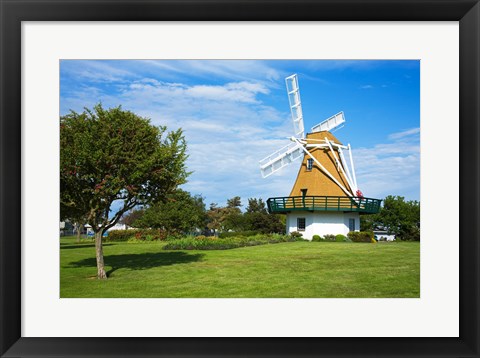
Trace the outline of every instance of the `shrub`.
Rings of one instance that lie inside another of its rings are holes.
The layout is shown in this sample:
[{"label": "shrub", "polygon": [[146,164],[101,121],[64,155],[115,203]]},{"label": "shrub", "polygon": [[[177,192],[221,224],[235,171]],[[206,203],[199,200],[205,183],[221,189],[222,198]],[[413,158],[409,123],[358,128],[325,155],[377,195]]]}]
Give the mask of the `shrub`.
[{"label": "shrub", "polygon": [[340,242],[345,242],[347,238],[345,235],[339,234],[335,236],[335,241]]},{"label": "shrub", "polygon": [[139,240],[133,237],[129,239],[128,239],[127,243],[130,244],[147,244],[153,242],[150,240],[151,241],[143,240]]},{"label": "shrub", "polygon": [[105,241],[123,241],[134,242],[135,240],[140,241],[162,241],[167,239],[167,235],[166,231],[159,229],[136,229],[134,230],[115,230],[109,231],[108,237],[106,237]]},{"label": "shrub", "polygon": [[313,235],[312,240],[312,242],[317,242],[324,241],[321,237],[320,235]]},{"label": "shrub", "polygon": [[257,235],[246,237],[241,236],[224,238],[206,237],[202,239],[188,237],[171,241],[162,248],[166,250],[220,250],[231,249],[241,247],[269,244],[273,244],[283,242],[290,242],[304,240],[301,238],[294,238],[289,235],[271,234],[257,234]]},{"label": "shrub", "polygon": [[161,241],[166,240],[167,236],[167,232],[163,230],[159,229],[143,229],[141,230],[137,230],[135,237],[137,240],[146,241]]},{"label": "shrub", "polygon": [[290,237],[293,238],[297,239],[301,238],[299,239],[303,238],[303,234],[297,231],[294,231],[290,233]]},{"label": "shrub", "polygon": [[331,234],[328,234],[324,235],[323,239],[326,241],[334,241],[336,240],[335,235]]},{"label": "shrub", "polygon": [[108,235],[105,239],[105,241],[115,241],[113,242],[127,241],[135,236],[136,231],[138,230],[110,230],[109,232],[108,230]]},{"label": "shrub", "polygon": [[297,240],[298,239],[292,240],[292,239],[289,235],[276,233],[274,233],[267,235],[270,237],[274,240],[278,240],[283,241],[281,240],[296,241],[304,241],[302,237],[301,237]]},{"label": "shrub", "polygon": [[184,237],[185,236],[181,233],[168,233],[166,236],[166,238],[164,240],[170,241],[168,240],[174,240],[178,239],[182,237]]},{"label": "shrub", "polygon": [[223,232],[218,234],[219,239],[220,238],[239,237],[246,237],[253,236],[259,234],[259,233],[260,232],[251,230],[249,231],[230,232]]},{"label": "shrub", "polygon": [[352,231],[347,234],[347,236],[354,242],[368,242],[368,243],[372,242],[372,238],[374,241],[374,236],[373,232],[369,231],[363,231],[358,232]]}]

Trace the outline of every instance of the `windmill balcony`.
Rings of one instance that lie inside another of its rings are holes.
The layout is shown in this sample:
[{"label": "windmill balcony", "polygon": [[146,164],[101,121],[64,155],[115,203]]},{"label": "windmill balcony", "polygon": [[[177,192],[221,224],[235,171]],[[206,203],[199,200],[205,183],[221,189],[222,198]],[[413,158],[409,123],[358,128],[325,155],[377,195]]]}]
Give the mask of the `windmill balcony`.
[{"label": "windmill balcony", "polygon": [[380,209],[380,204],[382,200],[362,197],[328,196],[295,196],[291,197],[282,197],[268,198],[267,203],[268,209],[270,213],[286,213],[294,211],[331,211],[352,212],[356,212],[369,214],[378,213]]}]

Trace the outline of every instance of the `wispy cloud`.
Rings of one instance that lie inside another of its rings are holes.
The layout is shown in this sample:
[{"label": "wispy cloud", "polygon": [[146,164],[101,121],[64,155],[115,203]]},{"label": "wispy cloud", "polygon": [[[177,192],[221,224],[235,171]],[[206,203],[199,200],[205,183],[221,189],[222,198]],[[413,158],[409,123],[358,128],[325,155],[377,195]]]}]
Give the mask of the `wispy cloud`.
[{"label": "wispy cloud", "polygon": [[420,128],[414,128],[403,131],[391,134],[390,134],[388,138],[392,140],[396,140],[404,138],[411,138],[411,136],[416,135],[420,133]]},{"label": "wispy cloud", "polygon": [[269,90],[262,84],[249,82],[233,82],[222,85],[196,85],[190,86],[178,83],[170,83],[160,82],[153,79],[146,78],[132,83],[129,87],[129,91],[123,92],[130,97],[140,95],[144,98],[148,98],[157,102],[171,102],[179,100],[186,101],[193,99],[222,102],[224,101],[235,102],[258,103],[260,102],[255,98],[257,94],[268,94]]},{"label": "wispy cloud", "polygon": [[373,89],[374,87],[375,86],[371,85],[367,84],[369,85],[364,85],[359,88],[361,89]]},{"label": "wispy cloud", "polygon": [[73,64],[73,60],[63,60],[61,65],[68,69],[68,74],[78,80],[87,80],[93,83],[110,82],[117,82],[125,80],[125,79],[135,77],[135,74],[129,71],[110,64],[104,61],[76,61]]},{"label": "wispy cloud", "polygon": [[207,80],[220,79],[230,81],[250,81],[252,80],[275,87],[283,74],[277,69],[268,65],[267,61],[239,60],[212,60],[206,61],[202,60],[174,61],[150,60],[144,62],[152,68],[160,70],[162,75],[165,75],[170,78],[180,78],[179,74],[195,78]]},{"label": "wispy cloud", "polygon": [[406,197],[410,197],[414,196],[420,185],[420,154],[419,127],[404,131],[390,134],[388,137],[391,141],[388,143],[381,143],[369,148],[360,148],[353,151],[357,173],[358,183],[364,194],[369,197],[382,198],[388,195],[401,195]]}]

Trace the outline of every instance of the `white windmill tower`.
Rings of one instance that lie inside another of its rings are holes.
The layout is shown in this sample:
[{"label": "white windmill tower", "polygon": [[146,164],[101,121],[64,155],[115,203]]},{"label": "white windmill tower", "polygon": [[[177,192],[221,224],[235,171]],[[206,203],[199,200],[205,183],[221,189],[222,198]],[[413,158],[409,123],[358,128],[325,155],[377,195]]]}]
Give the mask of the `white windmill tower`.
[{"label": "white windmill tower", "polygon": [[[379,212],[381,200],[364,197],[357,185],[351,147],[349,144],[345,146],[330,132],[334,129],[339,129],[345,121],[344,113],[340,112],[311,128],[311,132],[305,135],[301,102],[298,81],[298,76],[294,74],[285,79],[294,127],[294,136],[290,137],[291,143],[261,160],[260,165],[261,173],[264,178],[280,170],[299,158],[303,158],[296,180],[289,196],[270,198],[267,201],[269,212],[287,214],[287,232],[300,231],[305,239],[311,239],[313,235],[338,234],[346,235],[350,231],[358,231],[360,227],[360,214]],[[348,151],[349,161],[345,158],[344,151]]]}]

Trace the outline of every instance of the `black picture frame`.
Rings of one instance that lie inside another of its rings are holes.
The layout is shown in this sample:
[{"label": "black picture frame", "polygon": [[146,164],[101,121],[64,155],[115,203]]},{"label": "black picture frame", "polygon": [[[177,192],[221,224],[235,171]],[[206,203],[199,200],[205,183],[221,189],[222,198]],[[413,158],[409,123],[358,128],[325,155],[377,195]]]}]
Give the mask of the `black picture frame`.
[{"label": "black picture frame", "polygon": [[[478,228],[479,181],[480,47],[480,6],[477,0],[223,0],[125,0],[121,1],[63,0],[0,0],[1,23],[0,50],[1,55],[0,118],[0,294],[0,353],[2,357],[46,357],[93,356],[228,357],[335,356],[354,357],[387,356],[406,357],[479,357],[479,241]],[[173,20],[196,21],[459,21],[460,35],[460,227],[460,338],[206,338],[21,338],[21,93],[21,21],[129,21],[169,21]]]}]

